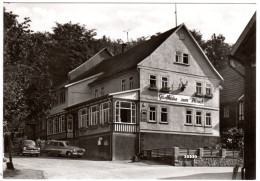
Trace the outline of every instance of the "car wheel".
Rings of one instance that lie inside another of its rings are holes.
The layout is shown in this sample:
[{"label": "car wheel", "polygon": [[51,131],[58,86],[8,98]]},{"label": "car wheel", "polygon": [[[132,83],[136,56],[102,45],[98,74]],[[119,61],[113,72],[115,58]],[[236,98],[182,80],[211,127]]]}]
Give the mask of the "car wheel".
[{"label": "car wheel", "polygon": [[67,152],[67,157],[71,157],[70,158],[72,157],[72,153],[71,152]]}]

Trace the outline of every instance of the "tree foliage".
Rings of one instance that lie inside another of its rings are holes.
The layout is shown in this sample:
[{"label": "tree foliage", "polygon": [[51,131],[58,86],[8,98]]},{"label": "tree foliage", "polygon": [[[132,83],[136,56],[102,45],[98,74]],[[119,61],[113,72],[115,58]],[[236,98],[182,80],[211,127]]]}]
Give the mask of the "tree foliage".
[{"label": "tree foliage", "polygon": [[223,132],[221,136],[221,140],[222,148],[233,149],[238,149],[242,150],[244,145],[244,133],[242,129],[235,128],[231,128]]},{"label": "tree foliage", "polygon": [[33,121],[37,119],[42,118],[51,105],[52,85],[49,75],[48,66],[46,66],[46,39],[45,34],[39,33],[33,33],[30,29],[30,18],[25,18],[24,22],[18,24],[17,15],[15,15],[11,12],[6,12],[4,9],[4,120],[11,124],[13,128],[17,128],[22,125],[24,125],[24,121]]}]

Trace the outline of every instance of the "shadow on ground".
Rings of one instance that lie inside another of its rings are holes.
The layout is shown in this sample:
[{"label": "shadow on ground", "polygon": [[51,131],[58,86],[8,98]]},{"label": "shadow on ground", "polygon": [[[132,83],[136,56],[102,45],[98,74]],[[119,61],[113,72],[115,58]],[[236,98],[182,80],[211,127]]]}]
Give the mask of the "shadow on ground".
[{"label": "shadow on ground", "polygon": [[[234,173],[230,172],[225,172],[227,173],[206,173],[196,174],[185,176],[176,177],[164,178],[160,178],[163,179],[180,180],[192,180],[194,179],[199,180],[197,179],[206,180],[232,180],[232,174]],[[241,173],[238,173],[236,180],[241,180]]]},{"label": "shadow on ground", "polygon": [[3,174],[3,178],[6,179],[44,179],[43,171],[37,170],[25,169],[21,170],[13,169],[15,170],[11,170],[5,169],[7,170],[4,170]]}]

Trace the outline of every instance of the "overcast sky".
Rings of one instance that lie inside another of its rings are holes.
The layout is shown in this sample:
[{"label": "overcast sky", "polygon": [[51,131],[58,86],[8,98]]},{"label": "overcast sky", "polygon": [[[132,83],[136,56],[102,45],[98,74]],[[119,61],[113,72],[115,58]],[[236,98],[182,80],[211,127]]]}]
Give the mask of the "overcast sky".
[{"label": "overcast sky", "polygon": [[[22,21],[24,17],[28,17],[32,20],[31,25],[31,30],[44,32],[45,31],[51,32],[56,22],[61,23],[66,23],[70,21],[73,23],[85,24],[87,29],[96,29],[97,34],[96,38],[106,35],[113,39],[121,39],[126,42],[126,35],[125,30],[129,30],[129,39],[135,39],[139,37],[152,35],[158,32],[164,32],[174,27],[175,27],[175,4],[100,4],[78,3],[3,3],[7,11],[13,11],[13,13],[19,15],[19,21]],[[256,10],[256,4],[177,4],[177,20],[178,24],[184,23],[190,29],[194,29],[198,30],[202,33],[205,40],[209,39],[213,33],[222,34],[226,37],[226,43],[235,43],[252,16]]]}]

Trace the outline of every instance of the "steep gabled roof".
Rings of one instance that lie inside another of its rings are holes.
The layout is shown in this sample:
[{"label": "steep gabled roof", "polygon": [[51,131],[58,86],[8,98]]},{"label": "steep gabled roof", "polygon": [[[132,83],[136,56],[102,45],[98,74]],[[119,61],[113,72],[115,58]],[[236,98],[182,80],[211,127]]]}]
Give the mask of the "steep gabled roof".
[{"label": "steep gabled roof", "polygon": [[124,53],[119,54],[113,57],[107,59],[94,67],[90,69],[80,76],[73,80],[73,82],[77,81],[96,74],[103,72],[103,74],[97,79],[99,80],[110,76],[111,75],[116,73],[130,68],[134,68],[140,62],[147,57],[158,47],[174,32],[181,26],[178,26],[165,32],[161,34],[130,49]]}]

